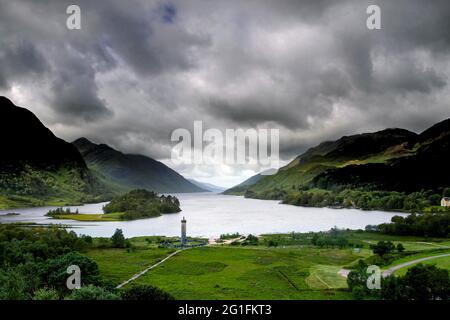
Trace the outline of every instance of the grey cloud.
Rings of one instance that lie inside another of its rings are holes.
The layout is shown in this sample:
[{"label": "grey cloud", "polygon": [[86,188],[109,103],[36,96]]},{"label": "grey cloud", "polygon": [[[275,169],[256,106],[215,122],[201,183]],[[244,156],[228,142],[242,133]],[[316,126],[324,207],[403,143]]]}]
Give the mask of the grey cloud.
[{"label": "grey cloud", "polygon": [[[446,0],[423,1],[419,0],[347,0],[341,1],[329,0],[303,1],[295,0],[165,1],[161,0],[101,1],[77,0],[82,10],[82,31],[65,30],[65,8],[72,2],[52,0],[7,2],[0,0],[0,92],[11,95],[10,83],[19,82],[22,96],[36,98],[41,110],[49,111],[48,122],[64,137],[71,140],[85,134],[99,142],[106,142],[127,152],[141,152],[161,159],[170,157],[170,132],[175,128],[191,128],[193,120],[203,120],[209,127],[226,128],[266,126],[281,128],[281,156],[286,161],[313,145],[342,135],[393,127],[402,127],[418,131],[435,122],[449,116],[450,2]],[[382,10],[382,31],[368,31],[365,25],[366,9],[369,4],[379,4]]]},{"label": "grey cloud", "polygon": [[14,38],[0,40],[0,86],[6,87],[9,86],[12,80],[38,75],[47,72],[49,68],[49,66],[43,54],[37,49],[33,43],[27,40]]}]

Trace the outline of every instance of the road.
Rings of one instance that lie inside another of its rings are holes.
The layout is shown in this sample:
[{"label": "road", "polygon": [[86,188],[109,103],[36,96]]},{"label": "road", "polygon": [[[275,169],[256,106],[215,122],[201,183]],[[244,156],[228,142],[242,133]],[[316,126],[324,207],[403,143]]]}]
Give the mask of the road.
[{"label": "road", "polygon": [[383,276],[386,277],[390,275],[396,271],[400,269],[417,263],[428,260],[444,257],[450,256],[450,254],[441,254],[443,255],[432,256],[418,259],[411,261],[406,262],[390,268],[386,270],[383,272]]},{"label": "road", "polygon": [[[402,268],[421,262],[433,259],[450,256],[450,254],[443,254],[441,255],[431,256],[418,259],[406,262],[395,266],[383,271],[383,277],[386,277],[390,275],[396,271]],[[347,277],[351,270],[346,269],[342,269],[337,273],[344,277]]]}]

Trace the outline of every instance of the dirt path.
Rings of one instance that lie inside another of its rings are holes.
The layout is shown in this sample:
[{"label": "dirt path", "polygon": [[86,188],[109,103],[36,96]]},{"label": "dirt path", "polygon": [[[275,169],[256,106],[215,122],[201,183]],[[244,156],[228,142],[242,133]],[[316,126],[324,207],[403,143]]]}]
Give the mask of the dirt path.
[{"label": "dirt path", "polygon": [[440,248],[450,248],[450,246],[442,245],[434,243],[426,242],[417,242],[417,243],[429,245],[434,246]]},{"label": "dirt path", "polygon": [[185,249],[181,249],[174,252],[162,260],[155,264],[147,268],[141,272],[135,275],[129,279],[125,281],[116,287],[116,289],[119,289],[124,286],[140,277],[146,273],[150,270],[158,266],[163,263],[169,259],[182,251],[187,250]]},{"label": "dirt path", "polygon": [[333,288],[321,278],[317,275],[314,276],[329,289]]}]

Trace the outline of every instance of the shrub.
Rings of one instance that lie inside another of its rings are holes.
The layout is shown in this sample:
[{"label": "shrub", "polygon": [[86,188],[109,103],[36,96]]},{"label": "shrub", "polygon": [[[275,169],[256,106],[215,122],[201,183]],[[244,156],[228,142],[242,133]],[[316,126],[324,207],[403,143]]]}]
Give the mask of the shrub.
[{"label": "shrub", "polygon": [[149,285],[135,285],[130,288],[123,291],[121,295],[123,300],[174,300],[174,297],[170,294],[166,292],[159,288]]},{"label": "shrub", "polygon": [[33,300],[59,300],[59,296],[57,291],[53,289],[42,288],[37,290],[34,293]]},{"label": "shrub", "polygon": [[77,290],[74,290],[70,295],[65,298],[65,300],[120,300],[120,296],[107,290],[103,288],[92,285],[87,285],[89,286],[84,286]]},{"label": "shrub", "polygon": [[112,237],[111,236],[111,241],[114,248],[124,248],[126,244],[125,238],[121,229],[116,229],[116,230]]},{"label": "shrub", "polygon": [[0,300],[23,300],[29,298],[25,290],[26,286],[25,280],[21,273],[16,270],[12,269],[5,270],[0,270]]}]

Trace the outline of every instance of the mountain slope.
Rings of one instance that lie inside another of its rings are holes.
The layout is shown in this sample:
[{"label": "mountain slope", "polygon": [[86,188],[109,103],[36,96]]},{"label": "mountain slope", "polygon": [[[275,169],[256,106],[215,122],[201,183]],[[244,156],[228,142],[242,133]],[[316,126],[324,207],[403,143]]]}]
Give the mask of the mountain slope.
[{"label": "mountain slope", "polygon": [[180,192],[200,192],[206,191],[188,181],[179,174],[162,163],[151,158],[141,155],[125,154],[110,147],[104,144],[95,144],[85,138],[80,138],[72,143],[80,152],[88,165],[88,167],[100,176],[104,178],[104,182],[119,185],[126,189],[138,188],[145,189],[157,192],[169,192],[173,193]]},{"label": "mountain slope", "polygon": [[313,185],[324,188],[343,187],[368,187],[373,189],[403,191],[410,192],[422,190],[436,190],[444,188],[450,185],[448,170],[450,159],[450,119],[441,122],[428,129],[419,135],[414,143],[410,143],[411,151],[409,155],[404,157],[391,159],[379,164],[353,165],[342,168],[333,169],[322,173],[313,179]]},{"label": "mountain slope", "polygon": [[279,170],[276,175],[265,177],[248,188],[250,196],[265,198],[275,198],[291,190],[318,187],[327,189],[367,187],[374,189],[385,190],[414,191],[423,188],[439,188],[448,184],[448,175],[443,174],[449,154],[448,143],[449,120],[445,120],[419,135],[402,129],[388,129],[373,133],[368,133],[344,137],[335,141],[328,141],[310,149]]},{"label": "mountain slope", "polygon": [[[50,203],[61,204],[72,202],[94,201],[103,192],[101,184],[91,175],[81,155],[75,147],[61,139],[57,138],[49,129],[45,127],[33,113],[26,109],[16,106],[6,97],[0,97],[0,146],[2,153],[0,160],[0,193],[1,199],[0,206],[37,205]],[[9,205],[2,205],[3,201]]]},{"label": "mountain slope", "polygon": [[265,177],[265,176],[259,173],[245,180],[241,183],[235,186],[224,191],[223,193],[229,195],[238,195],[243,193],[251,186],[255,184],[263,178]]},{"label": "mountain slope", "polygon": [[2,148],[2,155],[0,158],[0,168],[4,171],[17,170],[26,165],[30,165],[39,168],[52,170],[60,167],[63,165],[68,165],[83,171],[87,169],[86,165],[80,154],[75,147],[61,139],[57,138],[49,129],[45,127],[33,113],[26,109],[14,105],[11,101],[4,97],[0,97],[0,144]]},{"label": "mountain slope", "polygon": [[195,185],[205,190],[206,191],[213,192],[217,192],[217,193],[221,192],[225,190],[225,188],[208,183],[202,182],[192,179],[188,179],[188,181],[189,181]]}]

